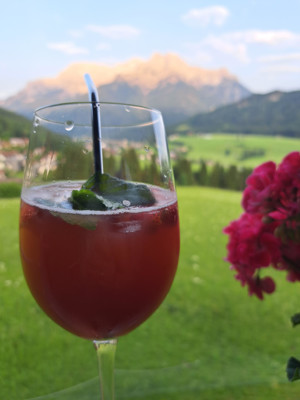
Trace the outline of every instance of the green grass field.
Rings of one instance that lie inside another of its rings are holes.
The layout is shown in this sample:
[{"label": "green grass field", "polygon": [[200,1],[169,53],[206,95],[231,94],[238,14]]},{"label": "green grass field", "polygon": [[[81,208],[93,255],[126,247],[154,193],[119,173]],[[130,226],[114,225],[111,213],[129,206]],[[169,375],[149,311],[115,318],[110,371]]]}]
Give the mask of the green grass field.
[{"label": "green grass field", "polygon": [[[246,290],[235,281],[227,263],[223,261],[227,239],[222,233],[223,227],[240,214],[240,193],[197,187],[178,188],[181,225],[181,253],[178,271],[174,284],[166,300],[160,308],[147,322],[130,334],[119,339],[116,361],[116,399],[160,400],[295,400],[300,398],[300,386],[298,382],[288,384],[285,372],[286,362],[289,356],[300,357],[300,329],[291,327],[290,316],[300,311],[299,285],[285,282],[284,273],[273,273],[278,283],[276,293],[262,302],[247,295]],[[0,334],[1,341],[0,358],[0,400],[92,400],[99,399],[97,373],[97,363],[92,344],[69,334],[53,323],[39,309],[30,295],[23,278],[18,253],[18,211],[19,203],[18,199],[2,200],[0,204]]]},{"label": "green grass field", "polygon": [[[252,168],[265,161],[272,160],[279,163],[285,155],[294,150],[299,150],[300,146],[299,139],[280,137],[257,136],[253,135],[213,134],[207,135],[171,136],[169,141],[171,150],[180,147],[187,151],[186,155],[188,159],[197,162],[201,159],[208,161],[219,161],[223,166],[236,165]],[[243,154],[248,151],[253,152],[253,155],[242,159]],[[261,150],[265,153],[262,155],[255,155],[255,150]]]}]

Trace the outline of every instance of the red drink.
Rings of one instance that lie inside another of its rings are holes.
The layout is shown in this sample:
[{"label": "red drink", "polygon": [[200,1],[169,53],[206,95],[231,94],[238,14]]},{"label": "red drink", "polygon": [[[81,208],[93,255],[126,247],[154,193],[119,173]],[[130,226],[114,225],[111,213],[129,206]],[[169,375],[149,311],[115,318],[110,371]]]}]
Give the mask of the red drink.
[{"label": "red drink", "polygon": [[[56,195],[58,188],[52,185],[30,189],[23,197],[21,205],[20,230],[20,245],[22,262],[25,276],[31,292],[42,309],[57,323],[74,334],[89,339],[99,339],[117,337],[131,331],[149,317],[163,301],[172,283],[176,271],[179,254],[179,228],[176,195],[172,192],[157,188],[151,188],[157,201],[154,206],[141,208],[127,208],[121,211],[97,212],[75,211],[58,207],[55,203],[47,205],[45,201],[36,200],[45,190]],[[63,203],[63,199],[59,199],[58,203]]]}]

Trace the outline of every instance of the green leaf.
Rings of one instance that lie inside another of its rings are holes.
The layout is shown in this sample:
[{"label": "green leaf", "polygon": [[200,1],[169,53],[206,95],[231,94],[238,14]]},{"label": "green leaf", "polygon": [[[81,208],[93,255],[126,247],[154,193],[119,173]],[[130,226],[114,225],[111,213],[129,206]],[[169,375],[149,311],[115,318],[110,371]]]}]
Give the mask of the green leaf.
[{"label": "green leaf", "polygon": [[300,361],[293,357],[291,357],[288,361],[286,370],[288,379],[292,382],[292,381],[299,380],[300,378]]},{"label": "green leaf", "polygon": [[120,205],[118,204],[103,198],[103,197],[98,195],[90,190],[84,189],[79,190],[73,190],[71,196],[70,200],[74,210],[83,210],[104,211],[109,209],[112,210],[120,208]]},{"label": "green leaf", "polygon": [[82,215],[78,214],[69,213],[51,212],[52,215],[60,218],[69,224],[73,225],[77,225],[82,227],[88,230],[95,230],[97,227],[97,219],[92,215],[86,215],[83,217]]},{"label": "green leaf", "polygon": [[143,184],[137,184],[113,177],[108,174],[104,174],[96,173],[83,184],[81,190],[73,190],[70,199],[73,209],[82,210],[108,210],[122,208],[129,206],[149,206],[155,204],[155,199],[149,188]]},{"label": "green leaf", "polygon": [[294,327],[299,324],[300,324],[300,313],[298,313],[296,314],[291,317],[291,321],[293,325],[293,327]]}]

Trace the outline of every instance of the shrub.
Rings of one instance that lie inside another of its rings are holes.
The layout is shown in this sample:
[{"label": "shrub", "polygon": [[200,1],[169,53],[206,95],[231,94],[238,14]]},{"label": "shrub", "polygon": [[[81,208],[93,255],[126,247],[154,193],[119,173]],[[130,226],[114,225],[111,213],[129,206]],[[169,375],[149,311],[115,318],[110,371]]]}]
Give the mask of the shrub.
[{"label": "shrub", "polygon": [[2,182],[4,183],[0,183],[0,198],[7,198],[20,197],[21,191],[21,183],[17,182]]}]

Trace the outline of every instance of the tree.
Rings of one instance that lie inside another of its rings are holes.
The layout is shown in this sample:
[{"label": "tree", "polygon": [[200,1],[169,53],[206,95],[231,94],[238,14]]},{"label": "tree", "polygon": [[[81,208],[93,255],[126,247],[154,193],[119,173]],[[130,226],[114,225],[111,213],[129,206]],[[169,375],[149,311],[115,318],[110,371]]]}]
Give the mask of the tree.
[{"label": "tree", "polygon": [[152,184],[160,185],[161,181],[160,170],[159,172],[157,161],[157,156],[154,154],[151,155],[150,163],[147,163],[144,167],[144,169],[142,175],[141,180],[149,183]]},{"label": "tree", "polygon": [[190,161],[184,158],[179,158],[181,159],[178,159],[173,168],[174,172],[175,181],[180,185],[192,185],[195,183]]},{"label": "tree", "polygon": [[209,186],[221,188],[225,188],[226,186],[225,172],[224,167],[217,162],[218,163],[215,163],[211,171],[210,176],[209,182]]},{"label": "tree", "polygon": [[[93,173],[93,164],[92,153],[87,151],[82,143],[75,143],[70,141],[58,152],[57,157],[57,167],[51,176],[51,179],[88,179]],[[49,180],[50,174],[48,174],[47,180]]]},{"label": "tree", "polygon": [[141,180],[142,172],[138,156],[136,150],[133,148],[128,148],[130,149],[125,149],[122,151],[120,163],[120,167],[119,171],[118,176],[124,179],[135,181],[139,181]]},{"label": "tree", "polygon": [[201,160],[199,170],[194,173],[194,179],[196,184],[203,186],[207,186],[208,180],[208,173],[206,164],[204,160]]},{"label": "tree", "polygon": [[240,186],[240,174],[236,166],[234,165],[230,165],[225,174],[226,188],[233,190],[238,190]]}]

